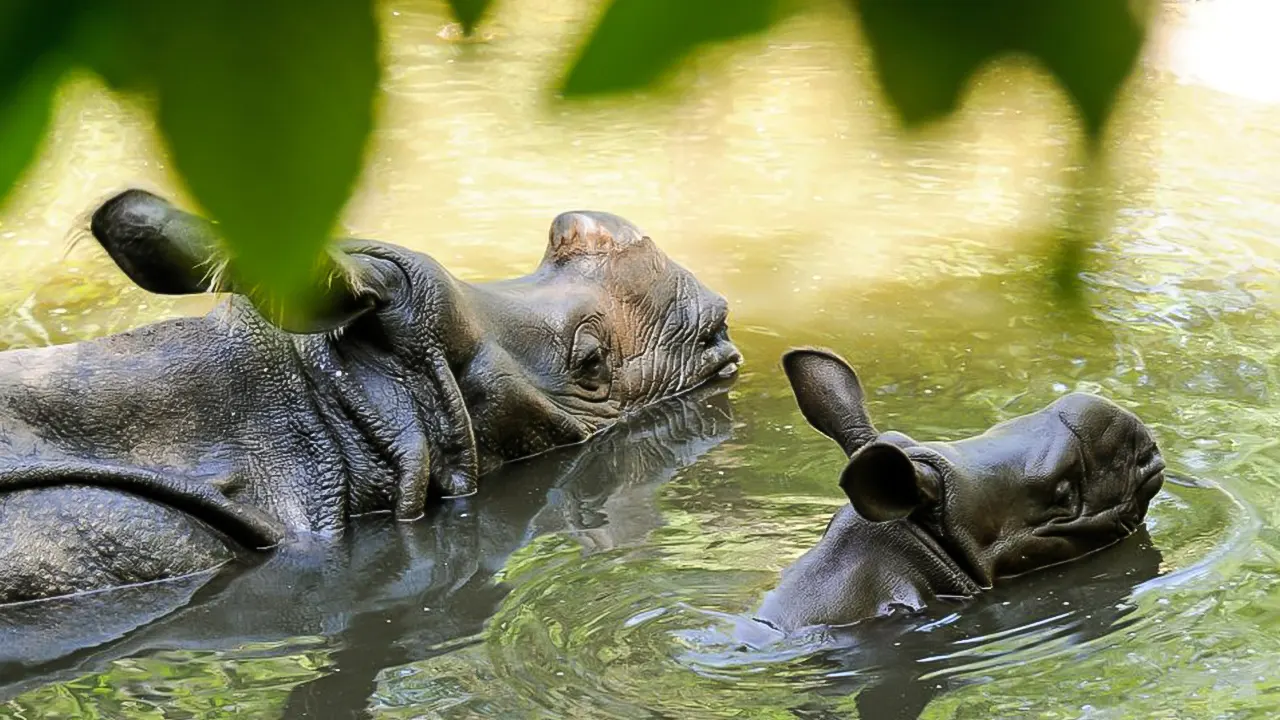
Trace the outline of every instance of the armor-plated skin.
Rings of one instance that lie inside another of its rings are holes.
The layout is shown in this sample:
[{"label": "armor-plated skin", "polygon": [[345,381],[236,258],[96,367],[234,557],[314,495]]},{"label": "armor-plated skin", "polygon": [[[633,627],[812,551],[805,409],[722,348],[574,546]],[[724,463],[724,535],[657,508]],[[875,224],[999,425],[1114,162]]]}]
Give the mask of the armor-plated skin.
[{"label": "armor-plated skin", "polygon": [[215,227],[149,193],[132,189],[107,201],[92,215],[92,234],[136,284],[155,293],[231,292],[229,305],[200,318],[180,318],[81,344],[0,353],[0,604],[179,576],[216,566],[243,550],[266,549],[298,533],[339,533],[354,515],[386,511],[405,521],[420,517],[429,498],[471,495],[479,476],[510,460],[583,441],[637,408],[735,373],[742,359],[726,332],[727,303],[668,258],[634,224],[603,212],[570,212],[553,221],[545,257],[534,274],[484,285],[461,282],[426,255],[384,243],[351,239],[336,244],[323,268],[319,312],[307,318],[268,320],[245,298],[217,257]]}]

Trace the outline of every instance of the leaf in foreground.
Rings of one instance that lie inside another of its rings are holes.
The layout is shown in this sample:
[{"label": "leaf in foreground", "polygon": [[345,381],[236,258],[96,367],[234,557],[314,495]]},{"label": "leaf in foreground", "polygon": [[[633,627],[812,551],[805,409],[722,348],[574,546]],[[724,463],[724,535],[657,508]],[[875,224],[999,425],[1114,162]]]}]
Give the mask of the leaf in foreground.
[{"label": "leaf in foreground", "polygon": [[454,16],[462,26],[465,35],[471,35],[490,4],[491,0],[447,0]]},{"label": "leaf in foreground", "polygon": [[694,51],[706,43],[721,42],[765,31],[784,16],[784,0],[613,0],[588,39],[562,81],[561,92],[565,97],[583,96],[642,89],[658,82]]},{"label": "leaf in foreground", "polygon": [[55,92],[67,66],[62,46],[73,26],[81,5],[75,0],[8,0],[0,4],[0,201],[6,196],[34,157],[49,123]]},{"label": "leaf in foreground", "polygon": [[1023,53],[1040,61],[1067,91],[1082,117],[1090,144],[1098,141],[1120,89],[1134,67],[1146,35],[1146,17],[1137,15],[1130,2],[1123,0],[848,0],[861,20],[882,87],[905,125],[912,126],[941,118],[954,111],[971,76],[983,65],[1004,54]]},{"label": "leaf in foreground", "polygon": [[372,129],[379,70],[378,34],[371,0],[189,0],[152,0],[148,31],[153,54],[147,64],[157,91],[159,123],[177,167],[197,201],[218,223],[244,281],[261,286],[274,301],[302,300],[317,262],[361,169],[366,142]]}]

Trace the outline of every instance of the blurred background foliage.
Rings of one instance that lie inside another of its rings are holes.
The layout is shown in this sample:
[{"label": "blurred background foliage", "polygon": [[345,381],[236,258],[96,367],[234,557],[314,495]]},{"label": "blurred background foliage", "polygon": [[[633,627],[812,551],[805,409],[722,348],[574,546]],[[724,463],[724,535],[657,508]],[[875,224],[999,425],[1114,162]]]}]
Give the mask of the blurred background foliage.
[{"label": "blurred background foliage", "polygon": [[[245,282],[264,288],[260,298],[303,307],[317,259],[354,187],[377,116],[382,55],[374,0],[8,0],[0,5],[0,198],[13,188],[35,156],[48,129],[58,85],[74,68],[98,74],[113,90],[141,99],[153,114],[177,172],[203,213],[220,223],[226,246]],[[1017,52],[1036,60],[1064,90],[1082,120],[1078,151],[1087,170],[1065,212],[1051,277],[1061,289],[1074,290],[1083,246],[1104,220],[1096,198],[1107,174],[1100,140],[1121,86],[1134,68],[1145,39],[1154,3],[1126,0],[847,0],[850,22],[860,23],[883,93],[906,131],[942,120],[958,108],[974,75],[994,60]],[[610,0],[549,93],[557,104],[605,95],[648,93],[666,88],[675,70],[703,47],[762,33],[806,8],[803,0]],[[490,0],[447,0],[464,37],[483,22]]]}]

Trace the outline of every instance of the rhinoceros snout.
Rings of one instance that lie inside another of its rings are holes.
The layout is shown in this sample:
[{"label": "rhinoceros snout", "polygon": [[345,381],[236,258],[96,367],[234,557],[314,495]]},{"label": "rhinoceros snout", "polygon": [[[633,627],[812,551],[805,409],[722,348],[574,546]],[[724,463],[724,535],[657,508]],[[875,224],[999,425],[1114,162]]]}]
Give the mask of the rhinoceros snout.
[{"label": "rhinoceros snout", "polygon": [[1137,494],[1144,508],[1163,486],[1166,464],[1153,440],[1148,449],[1142,451],[1137,459],[1140,482]]}]

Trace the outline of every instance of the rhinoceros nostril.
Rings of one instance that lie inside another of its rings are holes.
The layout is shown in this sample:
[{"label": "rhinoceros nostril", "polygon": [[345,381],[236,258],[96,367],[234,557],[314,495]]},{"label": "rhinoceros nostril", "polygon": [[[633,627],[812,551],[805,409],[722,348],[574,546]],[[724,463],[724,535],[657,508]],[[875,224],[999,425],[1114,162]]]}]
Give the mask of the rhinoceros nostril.
[{"label": "rhinoceros nostril", "polygon": [[1136,459],[1137,466],[1145,471],[1156,472],[1164,470],[1164,462],[1155,444],[1150,444],[1137,453]]}]

